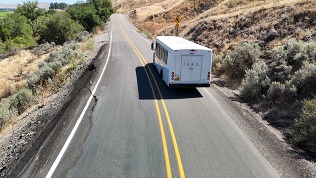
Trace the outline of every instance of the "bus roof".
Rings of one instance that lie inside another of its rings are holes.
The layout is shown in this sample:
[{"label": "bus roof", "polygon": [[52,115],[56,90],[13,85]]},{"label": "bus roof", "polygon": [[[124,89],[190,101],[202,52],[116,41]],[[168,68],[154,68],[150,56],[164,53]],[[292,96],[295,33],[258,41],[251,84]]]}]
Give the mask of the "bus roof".
[{"label": "bus roof", "polygon": [[189,49],[200,50],[208,50],[210,51],[211,49],[195,43],[180,37],[174,36],[157,36],[156,39],[157,39],[169,47],[170,49],[175,50]]}]

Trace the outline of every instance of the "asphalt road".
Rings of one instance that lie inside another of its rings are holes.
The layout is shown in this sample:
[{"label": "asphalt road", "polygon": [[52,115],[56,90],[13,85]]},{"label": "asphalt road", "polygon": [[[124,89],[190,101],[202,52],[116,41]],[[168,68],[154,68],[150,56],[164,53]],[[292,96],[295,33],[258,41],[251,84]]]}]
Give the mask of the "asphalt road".
[{"label": "asphalt road", "polygon": [[110,51],[108,60],[105,53],[102,57],[106,61],[106,67],[94,93],[91,97],[84,113],[83,111],[86,101],[77,107],[79,113],[74,115],[76,121],[78,117],[81,122],[77,124],[77,129],[73,129],[77,121],[70,125],[64,139],[57,145],[51,145],[56,148],[34,177],[37,177],[160,177],[255,177],[280,177],[276,171],[262,155],[216,100],[209,92],[213,88],[183,89],[169,89],[161,80],[151,61],[152,55],[149,41],[138,34],[138,30],[122,15],[115,14],[111,19],[111,46],[106,49]]}]

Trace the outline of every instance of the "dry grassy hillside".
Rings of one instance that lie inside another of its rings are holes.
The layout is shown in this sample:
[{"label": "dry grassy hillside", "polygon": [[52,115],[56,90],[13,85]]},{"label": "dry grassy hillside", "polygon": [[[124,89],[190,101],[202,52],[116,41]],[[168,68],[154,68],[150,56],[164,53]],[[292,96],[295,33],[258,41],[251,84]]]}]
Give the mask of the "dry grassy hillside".
[{"label": "dry grassy hillside", "polygon": [[173,20],[176,16],[180,16],[182,20],[180,26],[180,36],[196,41],[219,51],[224,51],[234,45],[244,41],[256,42],[263,46],[271,47],[278,45],[291,38],[307,41],[316,38],[315,26],[316,22],[316,0],[267,0],[263,1],[255,0],[211,0],[207,1],[197,0],[184,0],[180,1],[170,0],[139,0],[122,2],[117,0],[113,0],[114,7],[118,8],[118,11],[127,14],[140,28],[148,30],[153,36],[160,35],[174,35],[175,33]]}]

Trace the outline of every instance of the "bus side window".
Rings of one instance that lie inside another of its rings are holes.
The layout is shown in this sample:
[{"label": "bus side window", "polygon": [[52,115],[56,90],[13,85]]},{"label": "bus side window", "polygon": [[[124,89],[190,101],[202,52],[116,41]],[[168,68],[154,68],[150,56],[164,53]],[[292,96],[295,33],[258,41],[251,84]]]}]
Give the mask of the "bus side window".
[{"label": "bus side window", "polygon": [[157,42],[156,49],[156,55],[159,60],[159,48],[160,46]]},{"label": "bus side window", "polygon": [[163,50],[162,52],[163,48],[162,49],[161,45],[159,51],[160,59],[163,60],[162,55]]},{"label": "bus side window", "polygon": [[156,46],[156,55],[159,60],[163,60],[165,64],[167,64],[168,56],[168,51],[161,46],[161,45],[157,43]]},{"label": "bus side window", "polygon": [[159,44],[157,44],[156,47],[155,51],[156,50],[157,57],[158,55]]},{"label": "bus side window", "polygon": [[163,54],[162,58],[165,63],[166,65],[167,63],[168,57],[168,53],[166,49],[163,49]]},{"label": "bus side window", "polygon": [[156,52],[158,56],[158,54],[159,44],[157,44],[156,48]]},{"label": "bus side window", "polygon": [[166,63],[165,61],[166,65],[168,61],[168,51],[166,49],[165,53],[165,57]]},{"label": "bus side window", "polygon": [[164,60],[167,65],[166,53],[166,50],[164,48],[163,53],[163,62]]}]

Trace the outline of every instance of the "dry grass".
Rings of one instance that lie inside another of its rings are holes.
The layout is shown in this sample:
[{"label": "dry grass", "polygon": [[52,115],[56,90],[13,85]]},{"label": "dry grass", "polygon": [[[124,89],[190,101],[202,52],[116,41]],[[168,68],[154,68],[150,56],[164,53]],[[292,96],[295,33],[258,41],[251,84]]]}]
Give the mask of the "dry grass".
[{"label": "dry grass", "polygon": [[[31,50],[21,50],[15,55],[11,57],[4,59],[0,61],[0,66],[2,70],[0,74],[0,99],[14,94],[22,88],[26,86],[25,85],[28,74],[35,72],[38,68],[38,64],[44,60],[50,53],[37,57],[37,55],[33,54]],[[76,58],[76,61],[67,65],[62,68],[50,82],[46,82],[38,86],[37,93],[38,100],[35,102],[42,104],[46,106],[47,98],[58,91],[63,86],[74,69],[74,63],[76,64],[75,68],[76,67],[89,58],[83,58],[91,49],[91,41],[90,39],[85,42],[75,44],[78,51],[83,52],[82,58]],[[8,120],[1,126],[0,131],[0,139],[5,136],[7,132],[11,130],[14,125],[19,122],[17,115],[13,115],[13,117]],[[55,50],[62,50],[58,47],[55,47]],[[93,40],[92,45],[93,47]]]},{"label": "dry grass", "polygon": [[[15,55],[4,59],[0,61],[0,66],[1,70],[0,77],[0,99],[9,96],[13,94],[25,85],[27,76],[31,73],[38,69],[38,64],[44,61],[44,60],[49,54],[45,54],[38,57],[35,53],[34,55],[31,50],[21,50]],[[91,50],[91,40],[83,43],[78,43],[76,44],[79,51],[85,52]],[[92,48],[93,46],[93,40],[92,42]],[[57,47],[55,50],[59,50]]]},{"label": "dry grass", "polygon": [[42,62],[48,55],[48,54],[43,55],[39,57],[38,57],[30,51],[28,50],[23,50],[18,52],[18,54],[0,61],[0,66],[1,70],[0,77],[0,98],[8,96],[15,92],[23,86],[25,85],[26,78],[29,73],[37,69],[37,67],[38,63]]},{"label": "dry grass", "polygon": [[[311,0],[216,0],[214,4],[208,9],[198,14],[194,14],[194,9],[199,8],[198,4],[202,5],[206,2],[202,0],[195,0],[196,6],[193,6],[194,0],[184,0],[180,1],[170,0],[148,0],[147,4],[140,0],[137,1],[133,1],[125,2],[125,13],[128,14],[132,10],[136,9],[137,13],[137,18],[134,22],[140,27],[145,28],[152,33],[156,35],[159,34],[166,29],[172,29],[174,25],[173,20],[176,16],[181,15],[183,19],[180,24],[182,27],[180,30],[180,36],[184,36],[190,29],[203,21],[208,21],[228,18],[243,15],[251,14],[259,12],[264,9],[270,9],[287,6],[298,8],[297,12],[306,10],[306,7],[295,6],[297,4],[303,2],[311,2],[310,9],[315,8]],[[269,22],[265,22],[263,21],[261,25],[263,29],[267,29],[273,25]],[[151,23],[154,27],[147,25]],[[152,19],[153,15],[156,18]],[[147,29],[148,26],[151,29]]]},{"label": "dry grass", "polygon": [[[206,11],[195,18],[186,22],[190,24],[194,23],[194,24],[198,23],[202,20],[207,21],[220,19],[227,18],[238,15],[242,14],[244,15],[248,14],[255,13],[263,9],[267,9],[285,6],[294,6],[298,3],[312,1],[310,0],[268,0],[264,1],[256,0],[251,1],[243,0],[239,0],[235,1],[231,0],[226,0],[214,7]],[[249,2],[253,2],[246,4],[240,3],[240,1],[243,1],[244,3]],[[229,5],[227,4],[233,4],[229,7],[228,8]],[[305,10],[307,9],[302,9]],[[270,24],[265,24],[268,25]]]},{"label": "dry grass", "polygon": [[93,33],[97,35],[97,34],[101,34],[103,31],[102,27],[101,26],[97,26],[97,28],[96,26],[93,32]]}]

